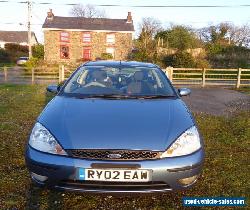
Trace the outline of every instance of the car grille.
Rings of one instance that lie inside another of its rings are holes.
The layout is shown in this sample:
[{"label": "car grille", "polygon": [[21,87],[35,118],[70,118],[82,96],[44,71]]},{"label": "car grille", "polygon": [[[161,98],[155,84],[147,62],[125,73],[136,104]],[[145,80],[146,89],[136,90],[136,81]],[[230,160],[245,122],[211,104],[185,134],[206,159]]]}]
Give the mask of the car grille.
[{"label": "car grille", "polygon": [[110,191],[115,191],[115,190],[127,192],[125,191],[138,191],[157,190],[167,190],[167,189],[171,190],[170,186],[167,183],[163,182],[149,182],[145,183],[137,182],[116,182],[118,183],[111,182],[91,181],[64,180],[57,184],[57,186],[64,188],[63,187],[74,189],[93,190],[98,190],[106,192],[105,191],[105,190]]},{"label": "car grille", "polygon": [[87,159],[104,160],[143,160],[158,159],[160,156],[161,152],[154,151],[136,150],[89,150],[82,149],[78,150],[66,150],[69,155],[69,156],[79,158]]}]

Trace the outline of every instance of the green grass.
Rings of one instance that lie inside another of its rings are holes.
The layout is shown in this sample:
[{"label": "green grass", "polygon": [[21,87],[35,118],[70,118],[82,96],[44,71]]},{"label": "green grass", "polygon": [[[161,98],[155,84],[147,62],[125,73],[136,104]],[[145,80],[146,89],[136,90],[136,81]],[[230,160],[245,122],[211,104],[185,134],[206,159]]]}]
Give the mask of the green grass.
[{"label": "green grass", "polygon": [[250,86],[244,86],[246,87],[241,87],[237,89],[235,87],[234,90],[250,95]]},{"label": "green grass", "polygon": [[68,192],[64,193],[50,190],[42,190],[32,185],[28,172],[25,166],[24,155],[25,144],[31,129],[35,120],[49,99],[45,96],[45,86],[17,85],[0,85],[0,178],[0,209],[183,209],[181,202],[183,196],[246,196],[249,200],[249,178],[250,180],[249,166],[250,112],[239,113],[231,118],[218,117],[207,115],[195,115],[196,119],[204,138],[206,147],[206,157],[204,169],[202,175],[195,186],[189,190],[181,192],[168,193],[159,195],[151,195],[136,197],[127,196],[125,197],[117,197],[77,194]]},{"label": "green grass", "polygon": [[0,63],[0,67],[4,67],[4,66],[8,67],[12,67],[16,65],[15,63]]}]

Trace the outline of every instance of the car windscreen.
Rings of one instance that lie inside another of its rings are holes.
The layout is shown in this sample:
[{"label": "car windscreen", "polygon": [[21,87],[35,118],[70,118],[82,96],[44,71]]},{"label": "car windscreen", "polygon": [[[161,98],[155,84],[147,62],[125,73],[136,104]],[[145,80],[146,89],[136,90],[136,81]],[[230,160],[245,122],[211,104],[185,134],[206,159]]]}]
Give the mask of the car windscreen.
[{"label": "car windscreen", "polygon": [[147,97],[160,96],[170,96],[176,96],[174,91],[172,87],[162,71],[158,68],[140,67],[119,67],[119,68],[103,66],[83,66],[79,68],[69,80],[61,92],[65,96],[79,97],[96,96],[103,97],[107,96],[128,97],[149,96]]}]

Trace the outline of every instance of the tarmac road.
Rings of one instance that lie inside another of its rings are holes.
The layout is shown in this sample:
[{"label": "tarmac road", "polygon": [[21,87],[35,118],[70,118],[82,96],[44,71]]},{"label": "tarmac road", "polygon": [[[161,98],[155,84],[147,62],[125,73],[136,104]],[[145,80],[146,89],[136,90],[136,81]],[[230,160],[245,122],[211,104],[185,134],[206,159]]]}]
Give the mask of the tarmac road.
[{"label": "tarmac road", "polygon": [[191,95],[186,97],[183,97],[183,99],[191,110],[192,110],[192,112],[202,113],[206,113],[214,115],[227,115],[240,110],[250,110],[250,95],[245,94],[234,90],[220,88],[216,87],[217,88],[191,88]]}]

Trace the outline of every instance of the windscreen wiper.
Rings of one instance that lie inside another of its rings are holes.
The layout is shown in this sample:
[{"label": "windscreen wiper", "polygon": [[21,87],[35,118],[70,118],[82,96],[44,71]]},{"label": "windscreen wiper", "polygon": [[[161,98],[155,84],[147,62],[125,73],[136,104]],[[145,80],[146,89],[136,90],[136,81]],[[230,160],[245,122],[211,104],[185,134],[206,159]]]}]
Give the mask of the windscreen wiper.
[{"label": "windscreen wiper", "polygon": [[98,98],[113,99],[123,99],[128,97],[126,95],[112,94],[92,94],[94,95],[89,95],[78,97],[81,98]]},{"label": "windscreen wiper", "polygon": [[145,95],[141,96],[135,96],[139,99],[154,99],[169,98],[174,98],[177,96],[173,95]]},{"label": "windscreen wiper", "polygon": [[168,98],[172,98],[177,96],[171,95],[127,95],[111,94],[94,94],[92,95],[83,95],[76,97],[79,98],[83,99],[86,98],[96,98],[113,99],[153,99]]}]

